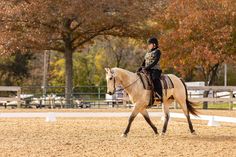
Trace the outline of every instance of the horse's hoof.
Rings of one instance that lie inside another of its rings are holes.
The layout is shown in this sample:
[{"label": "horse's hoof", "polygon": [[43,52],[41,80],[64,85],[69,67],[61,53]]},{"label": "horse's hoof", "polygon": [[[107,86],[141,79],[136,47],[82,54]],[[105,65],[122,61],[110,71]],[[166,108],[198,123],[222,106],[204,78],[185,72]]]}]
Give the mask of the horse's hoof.
[{"label": "horse's hoof", "polygon": [[123,134],[120,136],[126,138],[127,136],[127,134]]},{"label": "horse's hoof", "polygon": [[159,136],[159,133],[154,133],[155,138],[156,137]]},{"label": "horse's hoof", "polygon": [[165,136],[165,133],[163,132],[159,135],[161,136]]},{"label": "horse's hoof", "polygon": [[194,131],[190,133],[193,135],[197,135],[198,134]]}]

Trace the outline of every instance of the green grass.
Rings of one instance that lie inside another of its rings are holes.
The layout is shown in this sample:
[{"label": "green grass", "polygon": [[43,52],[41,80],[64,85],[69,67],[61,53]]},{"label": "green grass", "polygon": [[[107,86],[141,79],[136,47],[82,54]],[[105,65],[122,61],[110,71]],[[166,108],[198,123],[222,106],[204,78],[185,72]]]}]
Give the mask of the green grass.
[{"label": "green grass", "polygon": [[[208,107],[210,109],[229,109],[230,107],[231,106],[227,103],[217,104],[210,104],[209,102]],[[203,106],[204,105],[201,104],[197,105],[197,108],[203,108]],[[236,104],[233,104],[233,108],[236,108]]]}]

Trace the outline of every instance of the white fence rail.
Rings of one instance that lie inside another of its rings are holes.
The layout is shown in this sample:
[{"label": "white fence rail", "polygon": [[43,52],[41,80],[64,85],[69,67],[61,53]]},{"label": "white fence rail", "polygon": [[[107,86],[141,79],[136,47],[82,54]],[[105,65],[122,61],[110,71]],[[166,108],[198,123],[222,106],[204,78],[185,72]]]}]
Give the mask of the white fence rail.
[{"label": "white fence rail", "polygon": [[[47,123],[48,122],[52,121],[52,122],[57,120],[55,119],[60,117],[69,118],[81,118],[100,117],[108,117],[106,118],[113,117],[129,117],[131,113],[129,112],[27,112],[29,113],[24,112],[20,112],[16,113],[17,112],[13,113],[0,113],[0,118],[46,118]],[[213,116],[211,115],[200,115],[199,117],[193,116],[191,114],[191,119],[199,120],[208,121],[208,126],[209,124],[212,125],[214,121],[215,122],[220,122],[235,123],[236,125],[236,118],[234,117]],[[170,113],[170,117],[173,118],[181,118],[186,119],[185,115],[181,113]],[[163,117],[163,113],[161,112],[149,112],[150,117],[158,117],[162,118]]]},{"label": "white fence rail", "polygon": [[[192,101],[197,102],[204,102],[219,103],[223,102],[224,103],[228,103],[229,105],[229,109],[233,109],[233,104],[236,104],[236,100],[235,96],[236,92],[236,86],[192,86],[188,86],[189,99]],[[192,94],[191,95],[191,90],[194,94],[195,91],[201,91],[201,94],[196,95]],[[208,97],[204,97],[204,91],[209,91],[209,93]]]},{"label": "white fence rail", "polygon": [[8,102],[16,102],[18,108],[19,107],[21,106],[21,100],[20,96],[21,92],[21,88],[17,86],[0,86],[0,91],[3,92],[16,92],[16,96],[10,97],[0,97],[0,102],[4,104],[6,104]]}]

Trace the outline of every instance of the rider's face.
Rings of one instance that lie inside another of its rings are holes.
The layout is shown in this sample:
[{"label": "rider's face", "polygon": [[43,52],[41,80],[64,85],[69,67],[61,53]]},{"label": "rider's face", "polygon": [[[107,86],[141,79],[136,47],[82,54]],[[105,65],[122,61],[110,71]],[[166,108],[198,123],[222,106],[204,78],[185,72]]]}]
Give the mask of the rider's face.
[{"label": "rider's face", "polygon": [[150,43],[152,44],[148,44],[148,49],[150,50],[154,48],[154,44]]}]

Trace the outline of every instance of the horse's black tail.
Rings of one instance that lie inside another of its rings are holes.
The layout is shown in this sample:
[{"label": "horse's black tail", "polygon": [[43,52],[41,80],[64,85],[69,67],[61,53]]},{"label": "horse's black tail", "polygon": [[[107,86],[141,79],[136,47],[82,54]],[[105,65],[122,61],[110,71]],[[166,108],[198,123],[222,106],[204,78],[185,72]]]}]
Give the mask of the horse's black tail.
[{"label": "horse's black tail", "polygon": [[181,79],[182,82],[185,88],[186,98],[186,102],[187,108],[192,115],[198,116],[196,108],[192,107],[196,105],[196,104],[188,100],[188,96],[187,89],[186,85],[183,79]]}]

